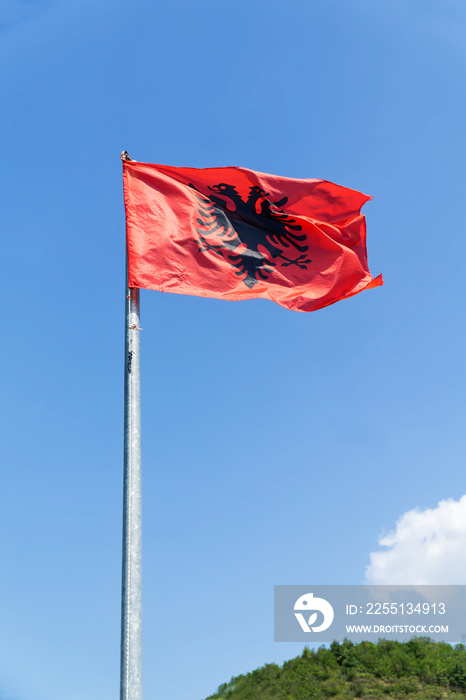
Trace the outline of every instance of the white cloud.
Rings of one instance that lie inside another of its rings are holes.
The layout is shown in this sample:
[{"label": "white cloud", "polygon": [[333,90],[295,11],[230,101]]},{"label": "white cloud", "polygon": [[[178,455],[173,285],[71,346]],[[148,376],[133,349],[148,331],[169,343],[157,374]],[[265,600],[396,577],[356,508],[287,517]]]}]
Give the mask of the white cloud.
[{"label": "white cloud", "polygon": [[370,564],[366,570],[366,582],[371,584],[390,585],[413,585],[466,584],[466,494],[457,501],[450,499],[441,501],[436,508],[421,510],[417,508],[403,514],[396,523],[395,530],[379,538],[379,544],[386,549],[370,553]]}]

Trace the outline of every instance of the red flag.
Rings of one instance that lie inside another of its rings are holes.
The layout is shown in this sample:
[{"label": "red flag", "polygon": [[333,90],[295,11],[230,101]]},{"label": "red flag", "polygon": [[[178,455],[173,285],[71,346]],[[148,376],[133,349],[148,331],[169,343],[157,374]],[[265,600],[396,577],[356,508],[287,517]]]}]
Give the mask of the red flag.
[{"label": "red flag", "polygon": [[302,311],[312,311],[353,295],[365,289],[383,284],[382,277],[372,278],[367,265],[365,220],[359,209],[371,197],[320,179],[293,179],[266,174],[237,167],[198,169],[123,161],[124,196],[126,213],[129,286],[185,294],[234,300],[268,298],[287,308]]}]

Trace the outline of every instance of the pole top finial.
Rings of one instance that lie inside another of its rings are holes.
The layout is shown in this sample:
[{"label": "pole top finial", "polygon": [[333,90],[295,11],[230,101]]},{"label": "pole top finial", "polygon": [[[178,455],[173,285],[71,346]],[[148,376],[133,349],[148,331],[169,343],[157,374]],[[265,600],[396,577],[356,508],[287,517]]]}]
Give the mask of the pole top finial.
[{"label": "pole top finial", "polygon": [[126,150],[122,151],[122,152],[120,157],[122,161],[131,161],[131,159],[127,151]]}]

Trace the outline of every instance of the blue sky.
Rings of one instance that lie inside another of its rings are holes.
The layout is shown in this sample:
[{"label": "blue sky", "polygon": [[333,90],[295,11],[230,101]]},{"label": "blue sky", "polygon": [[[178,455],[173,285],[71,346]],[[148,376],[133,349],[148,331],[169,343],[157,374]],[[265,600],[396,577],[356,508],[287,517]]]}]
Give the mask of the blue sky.
[{"label": "blue sky", "polygon": [[[383,274],[386,285],[312,314],[293,313],[266,301],[230,302],[141,292],[142,332],[144,531],[144,686],[146,699],[201,700],[233,675],[300,653],[300,644],[273,644],[273,584],[362,583],[381,536],[396,529],[404,513],[445,512],[440,500],[459,510],[465,493],[464,212],[466,9],[462,0],[325,1],[203,0],[167,3],[91,0],[4,0],[0,11],[3,157],[3,318],[2,487],[0,491],[0,700],[109,700],[118,696],[122,475],[124,276],[124,228],[120,152],[125,148],[135,160],[198,167],[238,165],[291,177],[325,178],[374,196],[366,206],[370,271]],[[429,583],[439,583],[448,561],[428,569]],[[462,543],[466,527],[463,510],[453,534]],[[384,570],[385,577],[403,578],[403,558],[396,572]],[[423,551],[413,545],[412,554],[423,567]],[[466,563],[455,582],[465,582]]]}]

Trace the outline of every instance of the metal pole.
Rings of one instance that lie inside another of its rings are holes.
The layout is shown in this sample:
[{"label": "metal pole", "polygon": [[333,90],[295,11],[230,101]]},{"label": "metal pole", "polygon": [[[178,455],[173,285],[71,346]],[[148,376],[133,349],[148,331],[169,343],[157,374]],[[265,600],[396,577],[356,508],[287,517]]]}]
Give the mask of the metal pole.
[{"label": "metal pole", "polygon": [[121,645],[120,688],[120,700],[142,700],[142,578],[141,455],[140,396],[140,348],[139,289],[127,287],[125,341],[125,379],[124,460],[123,544],[122,561]]}]

